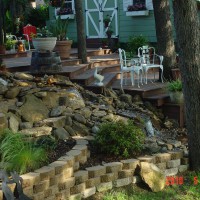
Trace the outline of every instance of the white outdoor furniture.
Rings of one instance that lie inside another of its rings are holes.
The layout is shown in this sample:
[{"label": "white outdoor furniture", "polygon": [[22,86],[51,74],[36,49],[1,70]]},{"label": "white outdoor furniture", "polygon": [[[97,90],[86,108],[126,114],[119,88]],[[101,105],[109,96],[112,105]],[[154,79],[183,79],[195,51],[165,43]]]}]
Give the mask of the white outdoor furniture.
[{"label": "white outdoor furniture", "polygon": [[[144,81],[147,85],[147,74],[149,69],[155,68],[159,68],[161,69],[161,73],[160,77],[162,82],[163,82],[163,66],[162,64],[163,60],[163,56],[159,55],[158,56],[155,52],[155,48],[153,47],[143,46],[138,48],[138,56],[141,60],[141,64],[143,68],[144,76],[145,81]],[[154,73],[154,82],[155,80],[155,71]],[[159,61],[159,63],[158,64],[154,62]]]},{"label": "white outdoor furniture", "polygon": [[138,76],[138,87],[140,87],[139,84],[139,78],[141,82],[142,85],[142,77],[143,69],[141,65],[137,65],[137,61],[140,61],[137,59],[128,59],[126,58],[126,54],[125,50],[124,50],[120,48],[117,50],[119,50],[119,54],[120,62],[121,69],[120,70],[121,74],[120,79],[121,79],[120,83],[122,87],[123,86],[124,74],[126,75],[125,79],[125,83],[126,85],[127,75],[129,72],[131,76],[131,83],[133,87],[134,85],[134,74],[135,72]]}]

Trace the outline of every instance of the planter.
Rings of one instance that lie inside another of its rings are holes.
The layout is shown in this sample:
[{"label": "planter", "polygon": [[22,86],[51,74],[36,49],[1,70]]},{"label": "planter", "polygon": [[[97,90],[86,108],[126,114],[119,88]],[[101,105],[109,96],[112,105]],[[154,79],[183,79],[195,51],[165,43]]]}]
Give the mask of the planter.
[{"label": "planter", "polygon": [[73,14],[68,14],[64,15],[56,15],[56,19],[60,16],[61,19],[74,19],[75,15]]},{"label": "planter", "polygon": [[34,48],[38,51],[52,51],[54,48],[55,47],[57,38],[55,37],[47,37],[45,38],[36,38],[32,39],[33,44]]},{"label": "planter", "polygon": [[61,58],[61,59],[65,59],[70,57],[71,48],[72,42],[72,40],[66,40],[64,41],[56,41],[56,45],[54,49],[54,50],[58,52]]},{"label": "planter", "polygon": [[5,54],[6,52],[6,50],[5,45],[0,45],[0,54]]},{"label": "planter", "polygon": [[170,99],[172,103],[179,104],[183,104],[184,102],[184,100],[183,93],[179,91],[175,91],[177,92],[169,92]]},{"label": "planter", "polygon": [[142,10],[140,11],[132,11],[126,12],[126,16],[148,16],[149,14],[149,10]]}]

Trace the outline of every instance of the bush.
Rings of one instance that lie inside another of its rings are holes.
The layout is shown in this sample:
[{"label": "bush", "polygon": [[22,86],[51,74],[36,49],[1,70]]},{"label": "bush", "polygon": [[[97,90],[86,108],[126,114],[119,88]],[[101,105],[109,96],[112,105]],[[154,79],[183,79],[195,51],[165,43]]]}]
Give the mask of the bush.
[{"label": "bush", "polygon": [[182,91],[182,84],[181,80],[177,79],[177,80],[169,82],[167,85],[167,87],[168,91],[173,92]]},{"label": "bush", "polygon": [[147,38],[143,37],[145,36],[139,35],[141,36],[131,36],[128,41],[127,45],[127,49],[130,53],[131,55],[129,56],[134,57],[132,56],[137,55],[138,51],[138,48],[144,46],[144,45],[148,45],[148,41]]},{"label": "bush", "polygon": [[137,127],[134,125],[133,121],[129,120],[128,123],[126,123],[122,121],[105,123],[101,125],[100,129],[97,133],[95,140],[96,146],[97,144],[99,148],[102,152],[119,156],[119,155],[123,155],[124,157],[128,157],[133,154],[139,153],[142,150],[145,136],[141,129]]},{"label": "bush", "polygon": [[37,147],[37,149],[34,145],[34,143],[27,139],[31,139],[24,136],[20,133],[14,133],[10,131],[11,132],[7,132],[4,138],[1,142],[0,146],[1,164],[4,169],[8,171],[16,171],[21,174],[38,168],[42,166],[47,160],[47,156],[46,152],[43,148]]}]

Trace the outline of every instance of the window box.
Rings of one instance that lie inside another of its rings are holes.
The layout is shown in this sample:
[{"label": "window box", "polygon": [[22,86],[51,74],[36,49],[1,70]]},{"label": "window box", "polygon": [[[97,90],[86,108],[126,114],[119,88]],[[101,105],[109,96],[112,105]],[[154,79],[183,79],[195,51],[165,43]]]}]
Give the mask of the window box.
[{"label": "window box", "polygon": [[60,16],[61,19],[74,19],[75,15],[73,14],[65,14],[67,15],[63,14],[65,15],[56,15],[56,19]]},{"label": "window box", "polygon": [[148,16],[149,14],[149,10],[141,10],[139,11],[130,11],[126,12],[126,16]]}]

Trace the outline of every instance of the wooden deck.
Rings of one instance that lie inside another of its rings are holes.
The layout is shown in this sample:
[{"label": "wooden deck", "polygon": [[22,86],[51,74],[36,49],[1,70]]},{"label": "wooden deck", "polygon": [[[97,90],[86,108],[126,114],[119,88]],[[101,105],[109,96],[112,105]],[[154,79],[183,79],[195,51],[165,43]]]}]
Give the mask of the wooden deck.
[{"label": "wooden deck", "polygon": [[[95,50],[89,49],[88,52],[90,63],[88,64],[81,64],[81,61],[76,57],[77,53],[75,50],[72,53],[70,59],[62,60],[62,70],[58,72],[54,73],[31,73],[35,76],[42,76],[45,74],[57,74],[67,76],[72,81],[80,84],[84,87],[96,93],[100,93],[104,92],[105,88],[111,88],[115,90],[121,90],[120,79],[120,66],[119,61],[118,54],[110,54],[110,50]],[[182,106],[178,105],[171,104],[170,101],[169,96],[166,92],[166,83],[163,83],[156,81],[148,80],[148,84],[139,85],[141,86],[138,89],[137,83],[138,79],[135,76],[135,84],[133,87],[131,84],[130,77],[127,81],[127,85],[123,85],[123,89],[125,93],[131,94],[132,96],[136,95],[140,95],[143,100],[149,101],[154,105],[163,109],[163,112],[170,117],[179,121],[181,127],[185,126],[184,125],[184,114]],[[31,59],[31,54],[29,53],[27,57],[9,58],[5,58],[4,61],[7,67],[7,70],[11,72],[19,71],[30,72],[31,66],[30,67]],[[103,86],[97,86],[94,77],[94,68],[98,66],[98,73],[104,75]],[[153,78],[153,74],[148,74],[148,78]],[[158,73],[156,73],[156,80],[158,79]],[[176,110],[173,112],[171,111]]]}]

